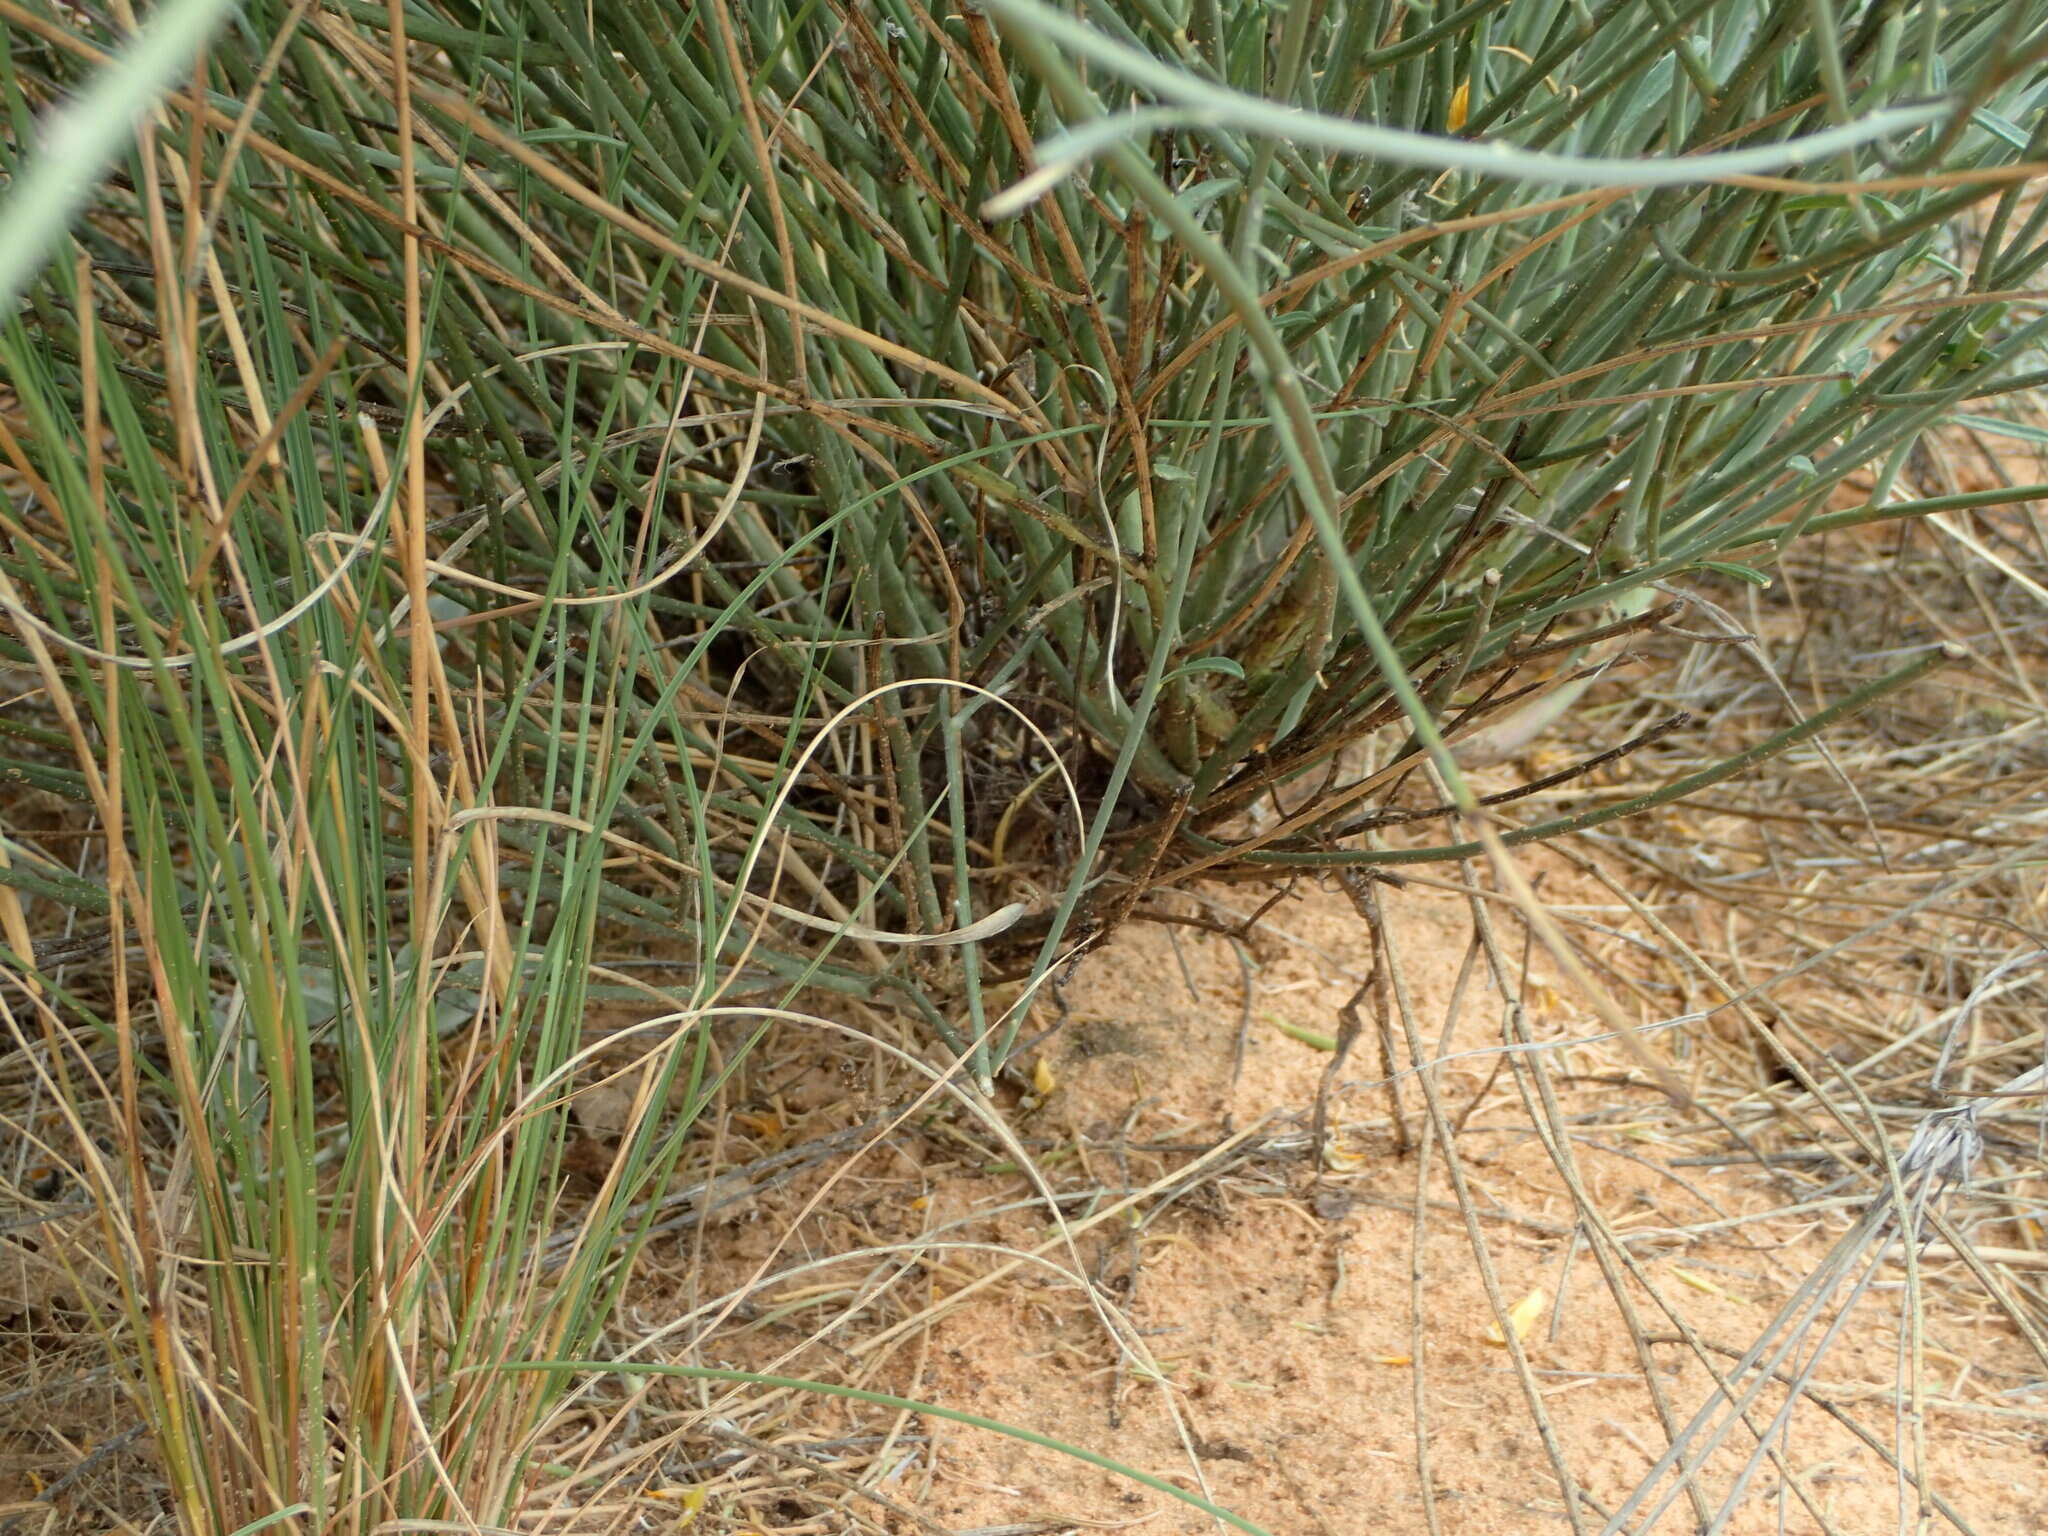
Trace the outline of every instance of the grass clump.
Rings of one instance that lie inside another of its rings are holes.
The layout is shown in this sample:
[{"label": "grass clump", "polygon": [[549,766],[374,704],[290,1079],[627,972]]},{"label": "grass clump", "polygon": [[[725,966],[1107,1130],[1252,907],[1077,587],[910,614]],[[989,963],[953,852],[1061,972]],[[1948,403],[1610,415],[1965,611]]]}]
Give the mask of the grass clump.
[{"label": "grass clump", "polygon": [[[1011,1053],[1023,993],[1175,883],[1467,856],[1481,843],[1394,834],[1398,788],[1433,773],[1425,812],[1479,811],[1458,766],[1538,735],[1583,693],[1598,643],[1668,622],[1693,572],[1756,580],[1802,531],[1983,503],[1893,493],[1929,428],[2038,381],[2044,222],[2024,179],[2043,152],[2036,7],[1684,4],[1234,7],[849,4],[249,5],[218,24],[189,76],[180,49],[210,8],[171,5],[149,19],[0,0],[11,196],[39,199],[6,233],[0,450],[10,501],[0,588],[13,690],[0,764],[22,799],[0,868],[13,1038],[42,1088],[77,1109],[62,1159],[103,1223],[102,1322],[129,1357],[182,1523],[192,1531],[511,1519],[536,1440],[572,1379],[506,1365],[596,1353],[660,1189],[749,1036],[716,1042],[712,1012],[830,993],[917,1008],[986,1086]],[[634,1111],[595,1198],[561,1209],[570,1095],[600,1068],[632,1086]],[[591,1003],[633,999],[650,1020],[600,1051],[584,1032]],[[126,139],[101,78],[162,91]],[[1844,707],[1924,673],[1933,654],[1898,658]],[[1734,760],[1620,806],[1616,815],[1739,770]]]}]

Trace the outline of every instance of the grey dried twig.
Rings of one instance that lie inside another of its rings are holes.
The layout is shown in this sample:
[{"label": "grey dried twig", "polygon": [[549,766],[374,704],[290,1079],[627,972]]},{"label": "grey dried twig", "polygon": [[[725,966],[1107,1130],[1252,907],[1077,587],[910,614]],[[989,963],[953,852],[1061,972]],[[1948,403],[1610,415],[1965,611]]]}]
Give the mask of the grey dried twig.
[{"label": "grey dried twig", "polygon": [[[1674,1501],[1698,1481],[1707,1465],[1774,1380],[1786,1384],[1786,1398],[1761,1434],[1701,1536],[1723,1533],[1775,1443],[1782,1451],[1794,1412],[1819,1366],[1878,1272],[1892,1239],[1917,1246],[1938,1202],[1970,1181],[1984,1146],[1978,1101],[1929,1114],[1916,1128],[1904,1152],[1895,1159],[1890,1185],[1808,1276],[1603,1528],[1603,1536],[1651,1532]],[[1997,1097],[2040,1092],[2048,1071],[2037,1067],[2007,1083]],[[1917,1333],[1917,1288],[1908,1283],[1908,1330]],[[1903,1507],[1909,1477],[1904,1457],[1897,1462]],[[1818,1327],[1822,1331],[1801,1363],[1795,1359]],[[1846,1284],[1849,1291],[1823,1325],[1829,1307]]]}]

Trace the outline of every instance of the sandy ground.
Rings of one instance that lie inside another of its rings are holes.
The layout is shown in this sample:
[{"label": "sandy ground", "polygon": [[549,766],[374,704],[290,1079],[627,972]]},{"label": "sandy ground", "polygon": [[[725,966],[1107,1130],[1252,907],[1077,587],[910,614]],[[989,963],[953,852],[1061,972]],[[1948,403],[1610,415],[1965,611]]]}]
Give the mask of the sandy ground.
[{"label": "sandy ground", "polygon": [[[1065,1242],[994,1133],[962,1111],[921,1113],[878,1149],[832,1166],[652,1255],[638,1320],[749,1285],[743,1305],[699,1353],[671,1357],[855,1382],[995,1419],[1103,1453],[1197,1493],[1270,1533],[1569,1531],[1559,1467],[1583,1493],[1577,1529],[1598,1532],[1669,1444],[1648,1381],[1680,1424],[1709,1400],[1708,1373],[1676,1337],[1683,1325],[1726,1364],[1751,1343],[1862,1209],[1863,1177],[1789,1187],[1751,1162],[1683,1165],[1734,1146],[1704,1115],[1681,1116],[1612,1043],[1543,1052],[1583,1187],[1640,1265],[1624,1286],[1643,1352],[1575,1224],[1572,1199],[1498,1051],[1502,1008],[1476,967],[1449,1017],[1472,932],[1465,897],[1412,885],[1383,897],[1413,1025],[1443,1059],[1434,1082],[1476,1217],[1468,1227],[1438,1143],[1430,1155],[1419,1247],[1415,1203],[1424,1103],[1410,1075],[1393,1122],[1372,1014],[1330,1092],[1328,1150],[1315,1168],[1307,1135],[1330,1053],[1288,1031],[1328,1037],[1373,964],[1369,932],[1342,892],[1312,890],[1270,914],[1241,950],[1215,934],[1140,925],[1088,960],[1065,990],[1069,1018],[1027,1061],[1037,1092],[1005,1091],[1005,1109],[1081,1235]],[[1929,1258],[1920,1433],[1894,1419],[1904,1268],[1884,1265],[1817,1366],[1808,1395],[1775,1441],[1805,1498],[1768,1462],[1755,1469],[1727,1531],[1915,1529],[1918,1506],[1885,1459],[1819,1404],[1824,1401],[1917,1466],[1963,1530],[2048,1530],[2048,1388],[2040,1364],[1956,1264]],[[1118,1476],[983,1430],[841,1403],[744,1395],[700,1402],[756,1438],[753,1456],[731,1441],[702,1510],[736,1529],[1215,1530],[1210,1518]],[[828,1066],[790,1077],[743,1109],[771,1143],[801,1142],[886,1107]],[[1593,1018],[1552,983],[1539,954],[1525,984],[1532,1037],[1553,1042],[1599,1032]],[[1554,883],[1549,894],[1594,957],[1620,949],[1611,897]],[[1758,1442],[1739,1428],[1700,1479],[1703,1511],[1716,1513]],[[896,1501],[897,1513],[764,1448],[783,1442]],[[1526,1375],[1503,1345],[1474,1241],[1503,1303],[1525,1328]],[[1664,1036],[1656,1049],[1683,1074],[1715,1041]],[[1653,1523],[1626,1530],[1692,1531],[1699,1515],[1683,1497]],[[1235,1131],[1247,1139],[1188,1178],[1175,1176]],[[1106,1222],[1089,1219],[1131,1189],[1152,1191]],[[1756,1400],[1760,1428],[1785,1400],[1773,1387]],[[1724,1053],[1737,1028],[1708,1024]],[[859,1247],[878,1257],[819,1262]]]}]

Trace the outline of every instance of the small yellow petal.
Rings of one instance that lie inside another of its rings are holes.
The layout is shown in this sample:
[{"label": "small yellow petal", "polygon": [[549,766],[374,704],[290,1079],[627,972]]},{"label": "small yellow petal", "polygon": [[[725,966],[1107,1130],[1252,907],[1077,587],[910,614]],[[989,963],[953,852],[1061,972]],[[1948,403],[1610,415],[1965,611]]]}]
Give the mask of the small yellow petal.
[{"label": "small yellow petal", "polygon": [[[1518,1340],[1525,1340],[1548,1305],[1549,1299],[1547,1291],[1539,1286],[1533,1289],[1509,1310],[1509,1319]],[[1506,1348],[1507,1340],[1497,1321],[1487,1327],[1486,1341],[1497,1347]]]},{"label": "small yellow petal", "polygon": [[1675,1264],[1671,1264],[1666,1267],[1670,1273],[1684,1284],[1708,1294],[1739,1303],[1747,1304],[1746,1299],[1706,1277]]},{"label": "small yellow petal", "polygon": [[649,1498],[680,1504],[680,1509],[672,1529],[680,1531],[694,1524],[704,1506],[708,1490],[703,1485],[688,1487],[668,1487],[649,1490]]},{"label": "small yellow petal", "polygon": [[1447,131],[1454,133],[1463,128],[1468,118],[1469,111],[1470,89],[1469,82],[1459,83],[1453,95],[1446,119]]},{"label": "small yellow petal", "polygon": [[1047,1058],[1041,1056],[1034,1065],[1032,1081],[1035,1093],[1042,1098],[1050,1096],[1057,1088],[1057,1080]]}]

